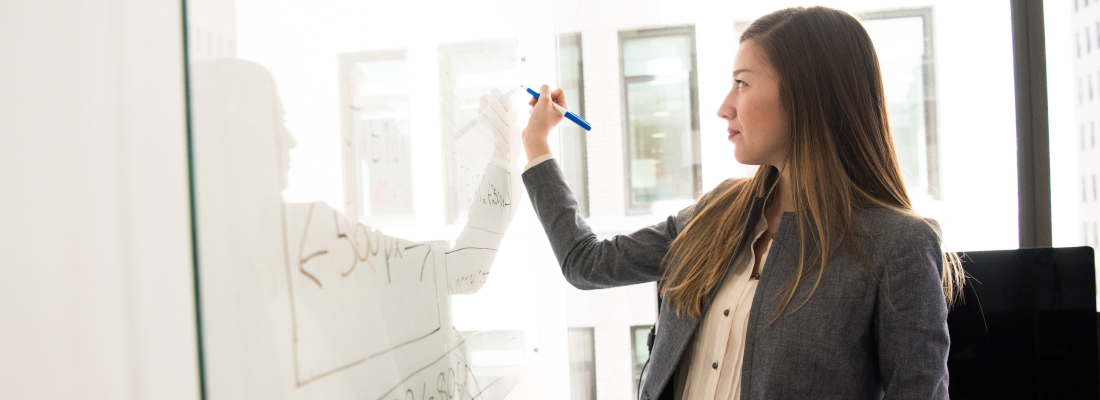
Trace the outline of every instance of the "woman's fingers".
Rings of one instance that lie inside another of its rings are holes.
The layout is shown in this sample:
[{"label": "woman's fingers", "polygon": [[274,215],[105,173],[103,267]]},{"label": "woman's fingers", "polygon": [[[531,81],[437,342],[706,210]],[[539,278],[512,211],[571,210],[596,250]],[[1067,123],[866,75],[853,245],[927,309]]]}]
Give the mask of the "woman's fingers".
[{"label": "woman's fingers", "polygon": [[552,92],[551,97],[553,101],[567,110],[569,109],[566,102],[566,98],[563,89],[559,88]]},{"label": "woman's fingers", "polygon": [[542,85],[540,88],[540,96],[538,100],[539,103],[545,103],[545,108],[554,108],[550,103],[552,102],[552,98],[550,94],[550,90],[548,85]]},{"label": "woman's fingers", "polygon": [[[532,96],[529,100],[528,105],[534,107],[542,97],[544,97],[548,92],[553,103],[557,104],[568,110],[567,100],[563,89],[559,88],[551,92],[549,92],[549,86],[547,85],[543,85],[540,89],[540,95],[539,100]],[[551,107],[553,105],[547,105]]]}]

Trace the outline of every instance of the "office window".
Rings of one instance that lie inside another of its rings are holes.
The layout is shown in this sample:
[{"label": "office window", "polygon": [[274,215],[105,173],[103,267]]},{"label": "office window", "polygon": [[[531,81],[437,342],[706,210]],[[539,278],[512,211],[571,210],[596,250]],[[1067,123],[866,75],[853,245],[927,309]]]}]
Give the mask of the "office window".
[{"label": "office window", "polygon": [[570,400],[596,400],[596,380],[594,348],[594,328],[587,327],[583,328],[568,328],[568,338],[570,373]]},{"label": "office window", "polygon": [[453,223],[469,208],[476,196],[475,191],[480,181],[483,165],[472,161],[476,158],[469,155],[486,155],[486,149],[492,149],[493,143],[476,143],[470,140],[457,140],[471,129],[476,129],[480,96],[494,88],[498,89],[503,93],[516,88],[520,81],[518,69],[520,60],[517,54],[518,41],[514,39],[440,44],[438,52],[439,62],[440,112],[441,138],[444,150],[445,198],[445,222]]},{"label": "office window", "polygon": [[383,224],[387,221],[399,222],[413,217],[413,192],[410,133],[410,107],[406,50],[393,50],[339,54],[340,107],[344,160],[344,187],[349,216],[355,221],[361,216]]},{"label": "office window", "polygon": [[653,325],[631,326],[632,359],[633,371],[633,398],[638,398],[638,394],[637,389],[639,385],[644,367],[649,357],[648,337]]},{"label": "office window", "polygon": [[[561,144],[561,156],[559,160],[562,166],[567,182],[577,199],[582,216],[589,217],[589,207],[587,157],[587,131],[577,125],[567,121],[560,124]],[[569,110],[584,118],[584,89],[582,47],[581,35],[577,33],[559,35],[558,41],[559,77],[559,85],[567,95]]]},{"label": "office window", "polygon": [[701,174],[699,142],[699,126],[694,26],[619,32],[624,113],[628,213],[644,212],[655,202],[691,201],[701,189]]},{"label": "office window", "polygon": [[900,167],[911,194],[922,193],[930,195],[935,199],[941,199],[940,156],[938,130],[932,12],[931,8],[919,8],[864,13],[863,23],[873,42],[880,61],[891,129]]}]

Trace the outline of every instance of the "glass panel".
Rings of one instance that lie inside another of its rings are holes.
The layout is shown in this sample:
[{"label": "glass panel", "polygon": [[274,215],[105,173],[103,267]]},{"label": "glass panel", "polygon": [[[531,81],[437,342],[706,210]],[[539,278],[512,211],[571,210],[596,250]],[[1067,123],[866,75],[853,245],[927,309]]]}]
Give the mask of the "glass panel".
[{"label": "glass panel", "polygon": [[[571,94],[571,108],[594,125],[588,134],[563,121],[556,153],[597,237],[607,238],[658,223],[725,179],[748,176],[754,168],[735,163],[722,120],[713,115],[729,89],[740,26],[789,3],[602,2],[598,8],[579,0],[558,0],[545,4],[476,0],[419,2],[188,0],[190,83],[204,369],[210,399],[497,398],[526,399],[596,398],[630,398],[646,357],[644,336],[657,317],[654,283],[582,293],[568,286],[518,181],[524,159],[519,143],[501,140],[478,119],[487,93],[514,105],[514,130],[525,127],[528,96],[516,87],[556,83]],[[824,4],[864,16],[884,69],[891,125],[916,212],[940,221],[949,250],[1016,248],[1018,244],[1012,51],[1008,3],[931,0],[896,2],[852,0]],[[1068,237],[1075,244],[1096,243],[1092,166],[1097,122],[1087,96],[1100,89],[1100,65],[1092,65],[1100,35],[1091,5],[1074,14],[1063,8],[1065,68],[1050,77],[1064,80],[1062,109],[1051,100],[1053,165],[1056,207],[1056,239]],[[1075,114],[1062,116],[1063,128],[1054,127],[1055,112],[1066,108]],[[1070,147],[1056,149],[1056,137]]]},{"label": "glass panel", "polygon": [[692,68],[694,51],[691,36],[680,34],[672,36],[634,38],[629,33],[622,41],[623,70],[629,126],[630,182],[631,204],[641,204],[671,200],[689,200],[693,198],[695,182],[694,131],[693,127]]}]

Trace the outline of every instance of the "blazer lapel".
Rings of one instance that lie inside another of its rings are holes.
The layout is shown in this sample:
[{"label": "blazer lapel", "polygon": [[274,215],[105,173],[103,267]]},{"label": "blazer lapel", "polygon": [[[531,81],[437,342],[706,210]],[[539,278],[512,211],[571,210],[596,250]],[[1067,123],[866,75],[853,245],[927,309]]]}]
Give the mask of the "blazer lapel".
[{"label": "blazer lapel", "polygon": [[[643,391],[639,395],[642,400],[655,399],[668,389],[668,384],[678,364],[700,321],[687,315],[677,316],[675,310],[670,307],[668,301],[663,301],[660,308],[655,342],[650,357],[651,361],[646,372]],[[765,197],[755,196],[752,200],[747,218],[741,232],[741,236],[726,266],[719,284],[725,280],[739,254],[752,242],[754,229],[762,215]],[[776,183],[779,173],[778,169],[769,166],[762,195],[766,196]],[[718,287],[713,287],[703,308],[704,315],[718,292]]]},{"label": "blazer lapel", "polygon": [[707,310],[717,295],[719,287],[725,280],[730,272],[734,268],[734,263],[747,246],[751,245],[755,238],[754,236],[755,228],[759,220],[762,216],[766,196],[773,188],[777,181],[779,174],[778,169],[768,165],[769,170],[765,178],[763,193],[752,198],[748,215],[742,228],[740,238],[731,255],[728,261],[725,269],[717,285],[711,289],[707,302],[703,307],[704,316]]}]

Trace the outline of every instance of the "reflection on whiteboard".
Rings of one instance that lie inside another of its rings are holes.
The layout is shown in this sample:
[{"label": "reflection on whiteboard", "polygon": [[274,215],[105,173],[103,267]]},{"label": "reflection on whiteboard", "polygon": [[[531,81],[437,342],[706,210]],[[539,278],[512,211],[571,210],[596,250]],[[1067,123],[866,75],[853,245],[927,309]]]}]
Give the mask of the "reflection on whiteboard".
[{"label": "reflection on whiteboard", "polygon": [[411,219],[413,215],[410,106],[407,57],[404,50],[372,51],[344,54],[339,57],[339,69],[343,149],[345,180],[348,214],[355,221],[361,216],[368,216],[375,220],[401,221]]},{"label": "reflection on whiteboard", "polygon": [[518,42],[515,38],[491,41],[479,41],[439,44],[438,52],[440,67],[440,103],[441,139],[444,151],[446,198],[446,219],[449,224],[458,219],[461,211],[469,209],[475,198],[482,162],[478,162],[489,154],[486,149],[491,148],[491,143],[485,143],[489,138],[484,135],[465,135],[467,131],[474,128],[479,115],[479,98],[487,91],[513,89],[519,81],[519,69]]},{"label": "reflection on whiteboard", "polygon": [[[498,363],[504,367],[481,370],[468,364],[467,343],[479,343],[477,336],[459,334],[451,323],[449,295],[475,293],[489,280],[490,268],[519,202],[518,173],[514,167],[519,151],[515,108],[495,89],[481,96],[476,117],[479,123],[459,140],[487,155],[471,186],[468,222],[454,242],[415,242],[388,235],[350,218],[324,202],[284,203],[280,195],[289,169],[289,151],[296,143],[282,123],[283,111],[271,74],[256,63],[228,59],[192,65],[192,125],[205,373],[210,398],[393,399],[501,399],[525,371],[522,360]],[[523,344],[522,332],[503,337],[496,331],[495,342]]]}]

